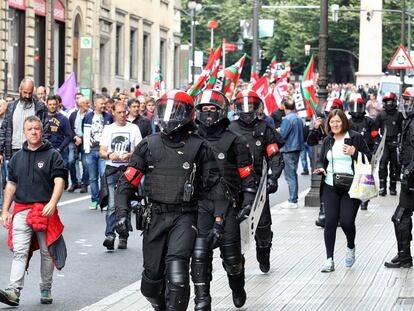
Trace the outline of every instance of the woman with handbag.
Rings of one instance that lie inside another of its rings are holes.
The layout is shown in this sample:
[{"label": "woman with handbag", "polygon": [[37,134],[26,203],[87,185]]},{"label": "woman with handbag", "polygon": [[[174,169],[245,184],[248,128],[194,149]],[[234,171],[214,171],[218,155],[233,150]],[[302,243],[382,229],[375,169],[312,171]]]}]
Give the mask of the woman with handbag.
[{"label": "woman with handbag", "polygon": [[355,263],[355,244],[354,244],[356,232],[355,221],[360,201],[356,199],[351,199],[348,193],[353,180],[354,172],[353,162],[356,158],[359,152],[365,154],[371,160],[371,154],[361,134],[349,129],[349,123],[345,113],[341,110],[337,109],[330,112],[325,125],[327,136],[323,141],[321,152],[314,173],[322,176],[321,191],[325,209],[325,221],[324,236],[327,258],[321,272],[330,272],[334,271],[334,248],[336,237],[336,232],[339,220],[347,239],[347,248],[345,260],[345,266],[350,267]]}]

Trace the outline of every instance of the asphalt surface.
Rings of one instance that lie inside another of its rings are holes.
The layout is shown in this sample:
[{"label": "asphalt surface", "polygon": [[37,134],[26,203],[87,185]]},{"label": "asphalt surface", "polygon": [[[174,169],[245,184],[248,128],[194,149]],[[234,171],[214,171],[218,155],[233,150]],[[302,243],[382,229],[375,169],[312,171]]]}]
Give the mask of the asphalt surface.
[{"label": "asphalt surface", "polygon": [[[109,253],[102,245],[105,227],[105,214],[97,210],[89,210],[89,198],[85,194],[73,193],[64,193],[61,202],[67,202],[58,209],[62,220],[65,225],[64,236],[68,251],[68,256],[66,265],[62,271],[55,271],[52,291],[54,300],[53,305],[40,305],[39,300],[40,295],[38,284],[40,276],[40,261],[39,252],[35,253],[30,263],[29,272],[25,278],[25,286],[21,293],[19,310],[35,311],[39,310],[77,310],[92,304],[140,279],[142,270],[141,236],[136,230],[130,236],[127,250],[117,250]],[[12,255],[7,246],[7,231],[1,226],[0,231],[0,288],[5,288],[8,284]],[[279,189],[277,193],[271,196],[271,207],[288,199],[287,185],[283,176],[279,181]],[[299,176],[299,193],[310,186],[310,176]],[[0,310],[13,309],[5,305],[0,305]],[[80,201],[71,203],[67,201],[84,198]]]}]

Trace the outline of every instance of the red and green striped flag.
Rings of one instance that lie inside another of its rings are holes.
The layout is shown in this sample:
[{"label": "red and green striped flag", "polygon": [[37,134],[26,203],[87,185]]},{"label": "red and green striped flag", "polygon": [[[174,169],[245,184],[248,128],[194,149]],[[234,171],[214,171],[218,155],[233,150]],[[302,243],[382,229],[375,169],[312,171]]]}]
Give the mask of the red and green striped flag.
[{"label": "red and green striped flag", "polygon": [[249,85],[250,88],[254,86],[257,82],[259,79],[258,73],[257,72],[254,66],[252,64],[251,69],[251,73]]},{"label": "red and green striped flag", "polygon": [[221,45],[220,45],[215,52],[213,58],[210,54],[208,62],[205,67],[198,79],[196,83],[187,91],[188,94],[194,98],[204,89],[206,82],[209,78],[212,72],[214,72],[215,67],[214,66],[218,65],[219,60],[220,60],[222,48]]},{"label": "red and green striped flag", "polygon": [[226,68],[224,71],[223,79],[225,80],[223,84],[223,94],[227,93],[230,89],[232,83],[234,83],[235,88],[238,84],[239,80],[243,67],[246,58],[246,54],[244,54],[236,63],[231,66]]},{"label": "red and green striped flag", "polygon": [[314,60],[314,56],[312,55],[303,75],[301,86],[303,97],[306,103],[308,117],[311,117],[317,111],[318,107],[318,100],[316,96],[316,92],[314,86],[314,68],[315,64]]}]

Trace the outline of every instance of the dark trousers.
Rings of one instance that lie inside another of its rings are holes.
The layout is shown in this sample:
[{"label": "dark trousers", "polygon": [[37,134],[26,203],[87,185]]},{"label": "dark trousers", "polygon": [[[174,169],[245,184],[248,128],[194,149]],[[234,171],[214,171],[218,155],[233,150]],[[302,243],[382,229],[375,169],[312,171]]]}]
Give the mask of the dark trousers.
[{"label": "dark trousers", "polygon": [[392,218],[394,225],[395,233],[397,241],[398,250],[399,252],[403,251],[406,253],[410,254],[410,245],[412,238],[412,216],[414,209],[413,203],[414,201],[414,192],[401,191],[400,194],[399,203],[396,209]]},{"label": "dark trousers", "polygon": [[391,184],[393,184],[395,190],[395,184],[397,180],[398,164],[398,162],[397,147],[386,143],[384,147],[384,149],[382,157],[380,161],[379,168],[379,177],[380,181],[382,181],[386,183],[388,175],[388,162],[389,164],[389,175]]},{"label": "dark trousers", "polygon": [[324,235],[327,257],[328,258],[333,257],[336,238],[336,234],[338,223],[340,220],[341,228],[346,236],[348,248],[354,249],[355,245],[355,238],[356,234],[355,221],[358,210],[360,200],[350,198],[348,192],[344,192],[336,189],[332,186],[325,184],[323,186],[323,199],[325,211],[325,220]]},{"label": "dark trousers", "polygon": [[257,247],[270,247],[271,245],[272,237],[272,233],[271,228],[272,222],[269,201],[269,196],[268,194],[266,200],[256,231],[255,238]]}]

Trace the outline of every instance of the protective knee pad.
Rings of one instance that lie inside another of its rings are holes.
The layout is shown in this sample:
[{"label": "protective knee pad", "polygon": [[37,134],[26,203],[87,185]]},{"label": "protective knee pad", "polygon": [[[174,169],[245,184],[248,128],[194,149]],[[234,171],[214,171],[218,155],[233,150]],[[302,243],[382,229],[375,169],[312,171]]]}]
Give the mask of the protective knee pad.
[{"label": "protective knee pad", "polygon": [[204,284],[211,281],[211,268],[212,252],[211,252],[208,239],[204,238],[196,238],[194,249],[192,257],[191,268],[191,272],[192,280],[195,285],[199,285]]},{"label": "protective knee pad", "polygon": [[273,237],[273,233],[271,230],[271,226],[269,223],[268,225],[262,226],[258,226],[256,230],[255,238],[256,242],[256,246],[259,248],[267,248],[271,247],[272,237]]},{"label": "protective knee pad", "polygon": [[145,274],[145,270],[142,274],[141,285],[141,292],[153,306],[155,308],[163,309],[164,305],[164,279],[158,280],[152,280],[148,278]]},{"label": "protective knee pad", "polygon": [[233,243],[231,244],[227,244],[220,247],[223,266],[226,271],[228,275],[232,276],[239,275],[244,269],[244,259],[241,253],[241,247],[239,243]]},{"label": "protective knee pad", "polygon": [[190,296],[189,275],[189,266],[187,261],[181,260],[173,261],[167,263],[167,285],[168,289],[167,302],[167,310],[185,311],[187,308]]}]

